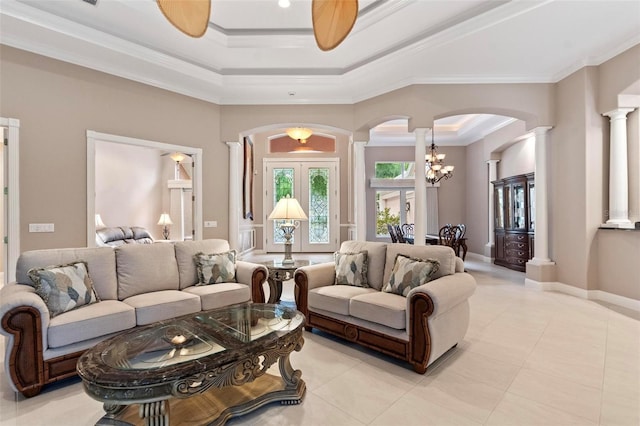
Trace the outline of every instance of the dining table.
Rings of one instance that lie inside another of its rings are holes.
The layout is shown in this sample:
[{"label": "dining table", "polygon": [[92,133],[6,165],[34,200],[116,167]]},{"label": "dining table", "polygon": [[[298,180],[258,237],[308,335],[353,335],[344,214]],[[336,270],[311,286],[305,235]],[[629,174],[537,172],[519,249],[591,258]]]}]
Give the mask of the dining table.
[{"label": "dining table", "polygon": [[[456,250],[456,255],[464,260],[466,256],[468,249],[466,243],[466,237],[462,237],[464,238],[459,239],[459,244]],[[437,234],[425,234],[425,243],[428,245],[440,245],[440,239]],[[414,244],[414,237],[412,236],[405,235],[404,240],[409,244]],[[462,250],[462,256],[461,252]]]}]

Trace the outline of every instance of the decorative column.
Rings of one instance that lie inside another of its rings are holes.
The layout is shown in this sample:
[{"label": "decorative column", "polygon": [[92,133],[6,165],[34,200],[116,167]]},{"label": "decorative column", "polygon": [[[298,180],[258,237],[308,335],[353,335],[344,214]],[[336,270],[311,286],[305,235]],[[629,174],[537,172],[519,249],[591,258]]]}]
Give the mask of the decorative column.
[{"label": "decorative column", "polygon": [[610,118],[610,142],[609,175],[609,218],[604,226],[624,228],[631,228],[633,225],[629,219],[628,200],[628,186],[627,129],[626,124],[627,118],[627,114],[634,110],[632,108],[620,108],[603,114]]},{"label": "decorative column", "polygon": [[427,210],[426,195],[426,177],[425,173],[426,137],[427,128],[416,128],[414,132],[416,140],[415,147],[415,201],[414,245],[425,245],[425,237],[427,229],[427,219],[426,214]]},{"label": "decorative column", "polygon": [[243,160],[241,157],[241,143],[237,141],[232,142],[227,142],[229,149],[229,230],[228,241],[231,249],[240,250],[239,240],[240,232],[239,224],[241,205],[241,199],[242,189],[240,183],[241,167]]},{"label": "decorative column", "polygon": [[359,241],[366,241],[367,237],[366,193],[365,155],[365,147],[368,141],[353,141],[354,161],[354,215],[354,219],[356,231],[355,239]]},{"label": "decorative column", "polygon": [[535,186],[535,229],[534,258],[530,261],[536,264],[546,264],[551,263],[548,253],[548,202],[547,155],[547,134],[550,127],[539,127],[534,130],[535,138],[535,178],[534,182]]},{"label": "decorative column", "polygon": [[488,242],[485,247],[486,247],[485,254],[492,258],[494,257],[495,237],[495,214],[494,207],[495,209],[494,191],[492,181],[497,180],[497,163],[501,160],[488,160],[487,163],[489,167],[488,182]]}]

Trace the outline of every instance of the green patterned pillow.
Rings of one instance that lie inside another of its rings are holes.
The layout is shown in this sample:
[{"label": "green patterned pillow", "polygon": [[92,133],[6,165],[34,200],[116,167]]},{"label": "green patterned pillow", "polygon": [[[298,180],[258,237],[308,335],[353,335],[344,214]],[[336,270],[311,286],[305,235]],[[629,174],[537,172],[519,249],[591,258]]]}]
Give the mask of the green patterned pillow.
[{"label": "green patterned pillow", "polygon": [[429,259],[417,259],[399,254],[396,257],[393,269],[389,281],[383,289],[384,292],[393,293],[406,297],[410,290],[414,288],[430,281],[433,276],[438,270],[440,265],[437,260]]},{"label": "green patterned pillow", "polygon": [[344,253],[336,252],[334,255],[336,275],[334,284],[339,285],[348,285],[367,288],[369,287],[367,280],[368,253],[366,250],[358,253]]},{"label": "green patterned pillow", "polygon": [[33,282],[37,293],[45,302],[50,312],[51,318],[68,311],[78,308],[82,306],[91,304],[99,301],[94,289],[93,282],[89,275],[87,265],[84,261],[79,261],[71,264],[45,267],[41,268],[33,268],[28,271],[28,275]]},{"label": "green patterned pillow", "polygon": [[232,250],[227,252],[221,253],[207,254],[200,252],[194,255],[199,282],[195,285],[204,285],[229,282],[236,282],[236,251]]}]

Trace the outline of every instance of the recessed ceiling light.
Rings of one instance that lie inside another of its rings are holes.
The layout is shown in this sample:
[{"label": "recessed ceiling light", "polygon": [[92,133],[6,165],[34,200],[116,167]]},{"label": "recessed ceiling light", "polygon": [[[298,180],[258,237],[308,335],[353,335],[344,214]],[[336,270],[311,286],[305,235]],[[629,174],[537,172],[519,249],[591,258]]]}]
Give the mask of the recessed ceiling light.
[{"label": "recessed ceiling light", "polygon": [[290,0],[278,0],[278,5],[282,8],[288,8],[291,4]]}]

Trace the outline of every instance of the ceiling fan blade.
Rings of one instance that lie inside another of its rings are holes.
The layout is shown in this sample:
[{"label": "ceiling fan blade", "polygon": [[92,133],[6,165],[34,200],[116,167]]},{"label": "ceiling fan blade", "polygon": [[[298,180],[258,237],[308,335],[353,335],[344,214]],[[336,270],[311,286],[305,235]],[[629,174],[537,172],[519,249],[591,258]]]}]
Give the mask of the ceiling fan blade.
[{"label": "ceiling fan blade", "polygon": [[202,37],[206,31],[209,23],[211,4],[211,0],[157,0],[157,4],[168,21],[181,31],[186,34],[192,37]]},{"label": "ceiling fan blade", "polygon": [[321,50],[326,51],[331,50],[340,44],[346,37],[354,26],[358,13],[358,0],[313,0],[312,5],[312,18],[314,34],[318,46]]}]

